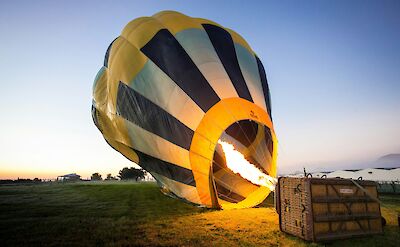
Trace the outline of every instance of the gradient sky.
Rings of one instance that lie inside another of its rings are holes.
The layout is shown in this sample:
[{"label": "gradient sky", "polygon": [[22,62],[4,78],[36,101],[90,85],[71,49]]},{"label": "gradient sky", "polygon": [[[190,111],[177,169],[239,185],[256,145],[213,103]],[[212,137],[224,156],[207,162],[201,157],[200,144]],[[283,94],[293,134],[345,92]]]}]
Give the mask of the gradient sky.
[{"label": "gradient sky", "polygon": [[328,170],[353,167],[372,161],[385,154],[400,152],[400,1],[276,1],[192,1],[140,1],[0,1],[0,178],[31,177],[49,177],[75,172],[86,177],[95,172],[116,174],[123,167],[132,164],[108,145],[93,123],[90,115],[92,82],[103,61],[105,51],[109,44],[130,20],[143,16],[149,16],[161,10],[176,10],[190,16],[211,19],[240,33],[258,54],[265,66],[272,96],[273,117],[279,143],[279,153],[278,168],[281,173],[300,171],[304,165],[309,169]]}]

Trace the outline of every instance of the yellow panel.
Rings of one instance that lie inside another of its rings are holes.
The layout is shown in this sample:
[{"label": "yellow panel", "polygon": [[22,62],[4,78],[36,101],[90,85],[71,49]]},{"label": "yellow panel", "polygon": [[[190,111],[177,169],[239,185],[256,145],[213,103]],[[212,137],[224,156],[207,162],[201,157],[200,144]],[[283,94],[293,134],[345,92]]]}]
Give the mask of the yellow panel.
[{"label": "yellow panel", "polygon": [[120,37],[114,41],[111,49],[109,58],[108,81],[108,111],[114,114],[116,113],[116,102],[117,98],[118,86],[120,81],[127,84],[137,75],[144,66],[148,59],[147,57],[123,38]]},{"label": "yellow panel", "polygon": [[[192,171],[196,182],[196,186],[199,197],[202,205],[204,205],[208,207],[215,207],[217,206],[213,204],[213,198],[211,198],[211,193],[210,189],[212,188],[210,185],[209,181],[211,162],[210,160],[192,152],[189,153],[192,169]],[[193,165],[195,164],[200,164],[198,165]]]},{"label": "yellow panel", "polygon": [[253,207],[263,202],[265,198],[269,195],[270,191],[267,187],[262,187],[262,186],[256,190],[252,193],[245,199],[244,200],[237,203],[232,203],[224,201],[219,202],[222,209],[229,209],[248,208]]},{"label": "yellow panel", "polygon": [[123,38],[119,37],[113,44],[110,52],[109,63],[109,70],[113,77],[118,77],[122,81],[127,83],[133,80],[134,78],[144,66],[148,59],[143,53],[133,46]]},{"label": "yellow panel", "polygon": [[93,90],[93,98],[96,103],[97,106],[106,104],[107,103],[108,93],[108,87],[107,89],[108,83],[107,84],[108,76],[108,69],[104,67],[103,66],[96,77]]},{"label": "yellow panel", "polygon": [[144,23],[152,19],[151,17],[139,17],[141,18],[137,18],[129,22],[124,28],[122,32],[124,34],[129,34],[131,32],[139,26]]},{"label": "yellow panel", "polygon": [[202,29],[202,28],[201,24],[193,20],[194,19],[178,12],[172,11],[163,11],[153,15],[153,19],[154,18],[161,22],[163,26],[167,28],[171,33],[175,35],[177,33],[183,30],[191,28],[195,28]]},{"label": "yellow panel", "polygon": [[121,36],[128,40],[132,45],[140,49],[150,41],[158,31],[165,28],[159,21],[153,18],[149,17],[145,17],[137,19],[130,22],[122,31]]},{"label": "yellow panel", "polygon": [[127,129],[125,125],[125,120],[117,115],[113,114],[107,110],[107,105],[97,106],[97,116],[99,127],[104,137],[110,145],[127,157],[131,160],[137,163],[139,161],[138,157],[134,151],[129,148],[132,145],[129,137]]}]

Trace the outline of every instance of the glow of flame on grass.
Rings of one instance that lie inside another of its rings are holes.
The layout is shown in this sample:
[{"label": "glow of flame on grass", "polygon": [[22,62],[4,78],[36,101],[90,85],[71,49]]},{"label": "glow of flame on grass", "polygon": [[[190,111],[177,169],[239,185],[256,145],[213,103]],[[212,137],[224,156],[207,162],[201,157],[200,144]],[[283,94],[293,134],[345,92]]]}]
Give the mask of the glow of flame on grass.
[{"label": "glow of flame on grass", "polygon": [[275,184],[277,183],[277,179],[268,175],[264,173],[258,168],[245,159],[244,155],[237,151],[232,144],[219,140],[218,139],[218,143],[222,146],[223,151],[225,155],[227,167],[235,173],[241,176],[254,184],[267,187],[272,191],[275,189]]}]

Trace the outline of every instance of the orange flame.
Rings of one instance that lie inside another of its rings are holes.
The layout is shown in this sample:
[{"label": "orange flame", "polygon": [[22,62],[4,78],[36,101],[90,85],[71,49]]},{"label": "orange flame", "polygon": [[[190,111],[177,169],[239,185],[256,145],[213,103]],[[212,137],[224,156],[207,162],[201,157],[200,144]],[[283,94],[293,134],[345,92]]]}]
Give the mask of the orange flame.
[{"label": "orange flame", "polygon": [[245,159],[244,155],[237,151],[232,144],[219,140],[218,139],[218,143],[222,146],[223,151],[225,155],[227,167],[233,171],[234,173],[238,174],[244,178],[255,184],[267,187],[271,190],[275,190],[275,184],[277,183],[277,179],[268,175],[264,173],[259,169],[251,163]]}]

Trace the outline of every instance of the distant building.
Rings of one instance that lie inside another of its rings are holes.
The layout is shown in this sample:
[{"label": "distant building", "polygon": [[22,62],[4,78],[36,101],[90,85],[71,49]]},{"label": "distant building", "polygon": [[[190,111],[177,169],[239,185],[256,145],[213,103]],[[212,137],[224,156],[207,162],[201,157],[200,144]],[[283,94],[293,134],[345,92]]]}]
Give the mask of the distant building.
[{"label": "distant building", "polygon": [[57,177],[57,181],[67,182],[68,181],[79,181],[81,177],[81,176],[75,173],[70,173],[72,174],[68,174],[60,176]]}]

